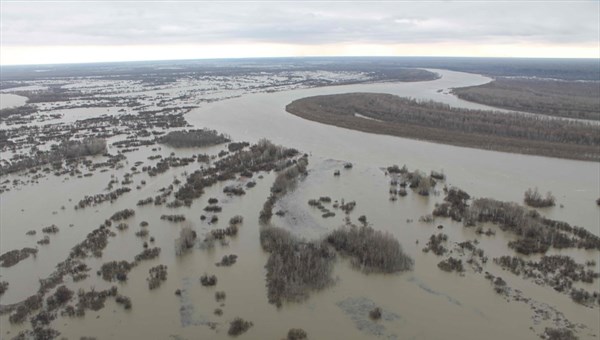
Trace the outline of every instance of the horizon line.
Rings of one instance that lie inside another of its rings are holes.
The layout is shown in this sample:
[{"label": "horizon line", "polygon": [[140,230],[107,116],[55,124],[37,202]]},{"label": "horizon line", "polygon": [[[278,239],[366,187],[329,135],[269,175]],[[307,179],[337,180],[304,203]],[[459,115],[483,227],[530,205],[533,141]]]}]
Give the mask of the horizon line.
[{"label": "horizon line", "polygon": [[408,55],[391,56],[387,55],[370,55],[348,56],[342,55],[336,56],[326,55],[300,56],[266,56],[244,57],[223,57],[201,58],[164,59],[150,59],[128,60],[89,61],[70,62],[60,63],[35,63],[13,64],[0,64],[0,67],[49,66],[76,65],[107,64],[129,63],[152,62],[212,61],[227,60],[250,60],[287,59],[312,59],[321,58],[325,59],[344,58],[348,59],[357,58],[379,58],[383,59],[406,58],[428,58],[437,59],[448,58],[459,59],[463,58],[478,59],[527,59],[531,60],[535,59],[554,60],[587,60],[592,61],[596,60],[600,62],[600,56],[596,58],[588,57],[561,57],[517,56],[513,57],[501,56],[455,56],[451,55],[447,56],[431,55],[414,56]]}]

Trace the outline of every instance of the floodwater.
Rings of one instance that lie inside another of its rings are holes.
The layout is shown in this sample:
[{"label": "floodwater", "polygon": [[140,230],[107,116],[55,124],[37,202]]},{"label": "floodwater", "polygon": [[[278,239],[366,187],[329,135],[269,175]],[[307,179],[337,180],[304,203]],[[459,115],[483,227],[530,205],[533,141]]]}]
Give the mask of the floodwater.
[{"label": "floodwater", "polygon": [[[40,246],[37,257],[28,259],[11,268],[1,268],[0,279],[11,283],[1,301],[2,305],[19,301],[36,291],[39,279],[48,276],[55,264],[67,256],[70,248],[117,210],[134,207],[136,215],[128,220],[129,228],[110,239],[102,259],[87,259],[91,277],[79,283],[65,282],[70,288],[103,289],[112,286],[94,274],[101,264],[113,260],[130,260],[143,250],[142,240],[134,235],[141,221],[148,221],[150,234],[162,250],[159,258],[143,262],[131,271],[127,283],[118,284],[120,294],[131,297],[133,308],[127,312],[109,299],[105,308],[97,312],[87,311],[84,318],[59,318],[51,324],[69,339],[92,335],[101,339],[147,338],[166,339],[230,338],[227,334],[228,322],[239,316],[255,324],[241,339],[282,339],[290,328],[304,328],[312,339],[536,339],[547,323],[534,324],[530,304],[502,299],[483,276],[468,270],[464,277],[437,269],[440,258],[421,251],[430,235],[441,231],[449,235],[448,249],[456,242],[477,239],[489,258],[513,253],[505,246],[511,238],[496,228],[496,236],[476,236],[474,230],[442,218],[431,225],[419,222],[419,217],[429,213],[442,196],[422,197],[412,193],[394,203],[388,200],[389,179],[380,167],[402,163],[412,169],[445,171],[448,185],[456,185],[474,196],[521,202],[525,189],[536,186],[542,191],[552,190],[562,207],[540,210],[544,215],[581,226],[599,235],[600,211],[594,201],[600,194],[599,163],[595,163],[486,151],[364,133],[311,122],[284,112],[284,106],[293,100],[312,95],[360,91],[389,93],[446,102],[452,105],[480,108],[437,90],[485,83],[490,79],[472,74],[435,70],[444,77],[432,82],[353,85],[250,95],[205,105],[185,116],[194,126],[214,128],[237,140],[256,141],[263,137],[310,154],[309,175],[300,182],[296,190],[281,200],[274,209],[288,212],[282,217],[273,216],[272,223],[308,239],[318,238],[343,223],[343,212],[327,220],[307,204],[308,199],[326,195],[335,200],[354,200],[358,203],[350,218],[354,221],[364,214],[375,229],[391,232],[415,260],[414,270],[397,275],[366,275],[352,268],[347,260],[339,259],[334,268],[335,285],[313,294],[303,303],[285,304],[281,309],[267,303],[264,266],[269,255],[260,249],[258,217],[275,175],[266,173],[244,197],[226,197],[222,192],[225,182],[208,189],[191,207],[174,209],[153,206],[135,207],[137,200],[157,195],[157,190],[197,168],[197,164],[172,169],[156,178],[143,173],[133,176],[132,191],[115,201],[75,211],[72,207],[85,195],[103,192],[113,174],[120,179],[137,160],[150,165],[151,146],[127,154],[129,166],[81,179],[49,177],[0,196],[0,253],[26,246],[36,246],[35,241],[42,238],[41,228],[54,223],[61,229],[48,246]],[[598,338],[600,310],[575,304],[569,297],[504,272],[490,260],[484,270],[498,275],[535,302],[558,308],[569,321],[586,326],[577,333],[581,339]],[[210,197],[218,198],[223,209],[216,227],[224,229],[230,217],[240,214],[245,218],[237,237],[231,239],[228,246],[217,245],[213,250],[195,249],[177,258],[173,242],[182,226],[190,226],[201,235],[215,227],[199,219]],[[168,265],[168,280],[151,292],[147,287],[148,269],[159,264]],[[179,157],[199,153],[217,154],[221,147],[175,150],[163,146],[159,153],[166,157],[174,150]],[[374,323],[359,311],[375,304],[390,318]],[[9,324],[7,315],[0,317],[1,338],[11,338],[22,328]],[[231,267],[214,266],[225,254],[238,254],[238,262]],[[201,287],[199,277],[205,273],[217,275],[217,287]],[[566,251],[580,262],[598,257],[598,252]],[[184,214],[188,220],[180,224],[160,220],[161,214]],[[227,297],[222,307],[213,298],[216,291],[226,291]],[[352,161],[353,169],[342,169],[343,161]],[[213,315],[214,308],[223,308],[223,316]],[[148,183],[139,190],[134,188],[142,179]],[[30,229],[38,230],[37,236],[24,235]],[[333,177],[333,170],[341,168],[341,177]],[[209,329],[208,322],[217,322],[216,330]],[[183,289],[181,298],[174,294],[176,289]]]},{"label": "floodwater", "polygon": [[283,145],[288,145],[318,156],[380,167],[396,164],[427,170],[442,170],[448,175],[450,184],[457,186],[477,197],[491,197],[502,200],[521,202],[526,189],[537,186],[541,192],[551,191],[557,197],[557,206],[563,203],[564,207],[542,210],[547,216],[586,228],[600,236],[600,211],[594,201],[600,196],[600,163],[507,153],[439,144],[390,136],[372,134],[340,128],[306,120],[285,112],[285,106],[294,100],[310,96],[354,92],[380,92],[421,99],[429,99],[446,103],[453,106],[478,109],[490,109],[486,106],[468,102],[449,94],[439,93],[439,89],[485,84],[491,79],[479,75],[442,70],[432,70],[442,75],[441,79],[430,82],[367,84],[329,87],[250,95],[225,101],[208,104],[187,114],[186,119],[196,126],[213,128],[230,135],[236,140],[255,141],[263,137]]},{"label": "floodwater", "polygon": [[22,96],[16,95],[14,94],[0,93],[0,109],[21,106],[25,104],[27,100],[27,98]]}]

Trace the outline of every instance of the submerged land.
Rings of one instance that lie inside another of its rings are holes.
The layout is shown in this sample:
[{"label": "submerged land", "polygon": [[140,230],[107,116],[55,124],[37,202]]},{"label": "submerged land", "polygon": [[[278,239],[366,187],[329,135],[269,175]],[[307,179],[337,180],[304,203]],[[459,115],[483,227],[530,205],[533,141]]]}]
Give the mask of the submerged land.
[{"label": "submerged land", "polygon": [[[599,254],[598,125],[594,121],[593,84],[587,77],[598,70],[587,61],[562,62],[521,60],[348,58],[169,62],[20,67],[2,70],[0,125],[0,324],[2,339],[100,338],[247,338],[282,339],[362,338],[374,339],[491,338],[596,339],[600,334]],[[473,98],[493,108],[457,100],[461,88],[512,103],[511,107]],[[559,77],[562,81],[542,86],[539,80],[501,80],[518,74],[523,77]],[[526,86],[544,92],[535,100],[516,96]],[[560,91],[565,110],[549,111],[543,105],[550,105]],[[497,80],[455,71],[466,71],[495,76]]]}]

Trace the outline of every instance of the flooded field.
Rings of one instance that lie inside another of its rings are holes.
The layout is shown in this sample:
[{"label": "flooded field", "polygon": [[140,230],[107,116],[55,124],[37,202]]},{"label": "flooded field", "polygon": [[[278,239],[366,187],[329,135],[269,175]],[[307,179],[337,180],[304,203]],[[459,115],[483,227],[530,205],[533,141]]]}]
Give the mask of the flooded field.
[{"label": "flooded field", "polygon": [[0,93],[0,109],[8,108],[13,107],[20,106],[25,104],[27,99],[26,97],[10,94]]},{"label": "flooded field", "polygon": [[[500,225],[485,221],[471,227],[447,217],[428,218],[454,186],[471,195],[470,205],[480,197],[522,204],[525,190],[536,187],[554,194],[557,206],[537,209],[540,216],[583,228],[591,235],[600,236],[600,210],[595,201],[600,195],[599,163],[486,151],[358,132],[306,121],[284,111],[292,100],[314,95],[353,92],[379,92],[438,101],[454,106],[481,109],[489,107],[464,101],[450,94],[450,88],[482,84],[491,80],[485,76],[435,69],[440,79],[418,82],[395,82],[313,87],[289,85],[290,78],[265,76],[214,80],[212,92],[191,81],[180,79],[168,89],[150,89],[127,82],[76,80],[65,88],[86,91],[113,86],[116,90],[71,102],[45,102],[31,120],[3,123],[2,130],[53,124],[67,129],[96,129],[108,136],[106,153],[87,157],[94,165],[109,161],[109,155],[124,155],[114,166],[93,168],[83,162],[75,165],[78,171],[16,172],[0,176],[4,191],[0,195],[0,254],[27,246],[38,250],[13,266],[0,266],[0,281],[9,283],[0,300],[0,338],[10,339],[33,326],[28,321],[11,323],[11,306],[39,292],[40,280],[53,276],[56,265],[70,258],[86,263],[88,276],[81,279],[69,273],[60,282],[76,294],[58,308],[50,310],[48,299],[55,287],[43,296],[44,305],[28,315],[39,329],[53,329],[66,338],[94,337],[100,339],[149,338],[165,339],[230,338],[230,324],[237,316],[253,324],[239,338],[258,339],[284,339],[290,329],[302,328],[311,339],[537,339],[549,329],[567,329],[581,339],[597,339],[600,334],[600,303],[593,299],[577,304],[567,291],[559,292],[541,276],[529,279],[502,268],[494,259],[508,255],[539,262],[543,256],[565,255],[595,274],[600,271],[599,249],[551,248],[544,253],[519,254],[507,244],[520,238]],[[335,252],[331,285],[310,291],[303,301],[285,301],[280,307],[269,302],[265,266],[272,255],[261,247],[261,229],[281,227],[300,239],[323,241],[334,230],[349,223],[373,227],[398,240],[404,252],[415,262],[411,270],[388,274],[358,270],[349,255]],[[300,152],[272,164],[294,167],[306,152],[309,166],[274,203],[272,217],[266,222],[260,214],[282,172],[275,167],[235,173],[201,186],[202,193],[185,202],[183,196],[195,170],[213,168],[255,146],[244,146],[241,152],[225,144],[203,147],[174,148],[159,142],[165,127],[139,128],[132,123],[104,127],[77,125],[99,116],[109,123],[124,115],[181,106],[190,108],[177,110],[193,128],[212,128],[236,142],[258,143],[262,138]],[[420,169],[426,179],[433,172],[444,174],[425,195],[407,187],[405,196],[390,193],[391,183],[401,178],[387,167],[406,165],[410,172]],[[132,303],[130,309],[108,297],[103,308],[85,310],[84,316],[70,315],[67,309],[83,299],[77,290],[100,292],[114,287]],[[72,257],[72,248],[98,229],[113,232],[99,256]],[[123,260],[135,263],[124,279],[103,279],[103,264]],[[131,189],[116,198],[75,208],[84,197],[124,187]],[[167,266],[166,281],[149,290],[149,271],[158,264]],[[213,231],[236,224],[236,232],[211,245],[206,242]],[[425,250],[432,235],[445,234],[443,255]],[[176,245],[188,226],[198,237],[182,254]],[[438,263],[451,257],[462,260],[464,271],[442,271]],[[143,167],[158,169],[162,161],[171,157],[194,160],[170,165],[155,174]],[[592,293],[599,290],[597,277],[590,283],[575,280],[572,286]],[[326,79],[364,80],[364,74],[319,74]],[[29,153],[28,147],[2,149],[2,159]],[[160,247],[159,256],[135,261],[137,254]],[[124,209],[133,209],[133,216],[105,222]],[[227,255],[238,255],[233,265],[216,265]],[[216,275],[216,285],[203,285],[202,276]],[[484,252],[480,256],[465,250],[465,241]],[[356,202],[352,209],[342,211],[343,202]],[[239,225],[228,221],[236,215],[244,217]],[[322,197],[322,209],[308,203]],[[130,100],[140,101],[142,107],[123,105]],[[184,215],[185,221],[168,221],[174,215]],[[223,89],[222,83],[239,84],[235,89]],[[117,144],[123,141],[149,141],[153,143]],[[271,82],[273,92],[258,88]],[[369,316],[378,306],[381,318]],[[55,224],[59,232],[42,231]],[[165,202],[157,204],[156,196],[164,195]],[[157,135],[139,136],[146,129]],[[49,244],[37,243],[48,236]],[[47,123],[42,115],[54,116]],[[244,195],[231,190],[243,188]],[[21,85],[40,86],[48,82]],[[150,197],[148,205],[139,202]]]}]

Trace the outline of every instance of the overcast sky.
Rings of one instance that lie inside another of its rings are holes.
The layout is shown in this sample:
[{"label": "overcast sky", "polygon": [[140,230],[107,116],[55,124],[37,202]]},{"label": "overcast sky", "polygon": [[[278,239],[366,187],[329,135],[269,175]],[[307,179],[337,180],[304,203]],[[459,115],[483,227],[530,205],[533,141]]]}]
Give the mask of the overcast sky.
[{"label": "overcast sky", "polygon": [[214,2],[82,1],[65,2],[37,1],[1,1],[1,35],[0,64],[14,64],[196,58],[342,55],[397,55],[551,57],[600,57],[600,1],[392,1],[378,2],[356,1],[295,1],[281,2],[259,1]]}]

